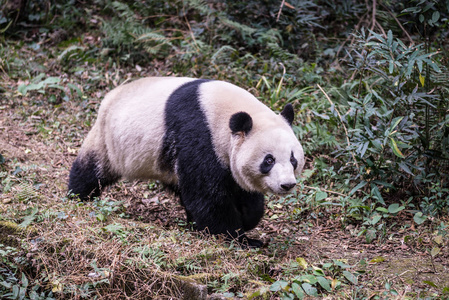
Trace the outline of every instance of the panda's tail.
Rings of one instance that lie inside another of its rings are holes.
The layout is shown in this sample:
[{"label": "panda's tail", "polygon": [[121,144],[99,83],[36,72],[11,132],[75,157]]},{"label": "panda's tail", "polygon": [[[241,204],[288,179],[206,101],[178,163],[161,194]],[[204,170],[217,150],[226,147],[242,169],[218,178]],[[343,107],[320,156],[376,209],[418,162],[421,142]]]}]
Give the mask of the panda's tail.
[{"label": "panda's tail", "polygon": [[103,188],[116,182],[120,177],[111,173],[106,166],[102,166],[100,161],[96,155],[92,152],[89,152],[78,156],[73,163],[72,166],[69,177],[69,182],[68,186],[69,196],[79,197],[82,201],[91,199],[100,196]]}]

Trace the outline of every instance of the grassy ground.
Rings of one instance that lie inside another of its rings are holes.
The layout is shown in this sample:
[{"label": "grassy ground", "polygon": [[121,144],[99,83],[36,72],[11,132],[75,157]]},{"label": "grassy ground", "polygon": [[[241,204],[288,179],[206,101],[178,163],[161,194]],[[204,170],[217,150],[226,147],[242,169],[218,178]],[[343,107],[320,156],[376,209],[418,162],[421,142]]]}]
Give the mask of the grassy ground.
[{"label": "grassy ground", "polygon": [[[177,199],[156,182],[121,182],[111,187],[97,201],[82,203],[68,199],[66,194],[69,169],[83,140],[96,117],[98,107],[105,93],[119,84],[144,76],[187,75],[229,80],[249,90],[278,110],[277,98],[289,98],[299,110],[298,124],[310,124],[307,120],[316,117],[309,105],[322,93],[313,82],[320,81],[324,88],[331,79],[316,69],[311,73],[304,67],[305,78],[267,77],[272,70],[282,75],[282,65],[270,62],[277,67],[267,71],[267,64],[256,67],[260,61],[216,62],[212,66],[190,61],[190,69],[174,72],[180,64],[176,56],[154,60],[148,65],[123,64],[99,50],[100,42],[95,34],[86,33],[75,39],[57,44],[48,39],[8,40],[1,46],[0,142],[0,296],[9,299],[221,299],[225,298],[278,299],[311,298],[344,299],[443,299],[449,296],[449,220],[447,216],[416,219],[416,210],[393,207],[382,210],[382,220],[374,219],[379,215],[365,213],[368,209],[348,195],[346,191],[334,187],[345,185],[336,178],[328,182],[318,161],[326,160],[331,166],[333,158],[317,151],[308,152],[306,170],[295,193],[285,198],[266,196],[266,213],[261,224],[248,234],[267,243],[263,249],[244,250],[219,238],[192,231],[185,222],[185,214]],[[293,96],[276,92],[277,85],[290,88],[296,84],[295,80],[308,86]],[[310,134],[301,134],[305,147],[314,142]],[[386,203],[401,202],[402,194]]]}]

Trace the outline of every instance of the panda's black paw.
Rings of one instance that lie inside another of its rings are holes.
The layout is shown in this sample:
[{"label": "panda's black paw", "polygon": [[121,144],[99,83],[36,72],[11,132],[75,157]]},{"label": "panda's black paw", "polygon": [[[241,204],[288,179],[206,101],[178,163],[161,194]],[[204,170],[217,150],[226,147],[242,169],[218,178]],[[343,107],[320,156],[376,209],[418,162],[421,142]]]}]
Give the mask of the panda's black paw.
[{"label": "panda's black paw", "polygon": [[253,239],[249,238],[245,236],[244,237],[239,240],[241,241],[239,241],[243,248],[261,248],[264,244],[261,240]]}]

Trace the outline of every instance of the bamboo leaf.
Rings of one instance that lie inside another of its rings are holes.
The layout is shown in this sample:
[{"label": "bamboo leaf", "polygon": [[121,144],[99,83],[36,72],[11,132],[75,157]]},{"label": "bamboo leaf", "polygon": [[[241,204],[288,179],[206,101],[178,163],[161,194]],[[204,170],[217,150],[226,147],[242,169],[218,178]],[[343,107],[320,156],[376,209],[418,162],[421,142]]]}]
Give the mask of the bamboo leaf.
[{"label": "bamboo leaf", "polygon": [[402,120],[404,118],[402,117],[397,117],[393,119],[391,123],[389,131],[390,131],[390,135]]},{"label": "bamboo leaf", "polygon": [[358,280],[357,282],[357,277],[353,274],[348,271],[343,271],[343,274],[346,279],[351,283],[353,284],[357,284]]},{"label": "bamboo leaf", "polygon": [[360,182],[356,187],[355,187],[350,191],[349,196],[350,196],[363,187],[368,183],[365,181]]},{"label": "bamboo leaf", "polygon": [[394,154],[399,157],[401,158],[405,158],[405,157],[400,150],[397,145],[396,141],[392,138],[390,136],[390,143],[391,149],[392,149]]}]

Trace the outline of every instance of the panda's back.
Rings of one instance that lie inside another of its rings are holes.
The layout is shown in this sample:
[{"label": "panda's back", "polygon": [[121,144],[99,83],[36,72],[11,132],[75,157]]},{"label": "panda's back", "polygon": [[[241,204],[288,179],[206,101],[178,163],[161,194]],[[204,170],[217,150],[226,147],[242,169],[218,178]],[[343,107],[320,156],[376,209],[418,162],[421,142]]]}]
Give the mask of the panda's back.
[{"label": "panda's back", "polygon": [[105,133],[104,135],[108,158],[111,163],[112,168],[128,179],[141,179],[156,178],[168,183],[176,184],[177,180],[173,173],[162,172],[156,163],[158,159],[163,137],[165,133],[165,104],[172,93],[181,85],[195,79],[171,77],[166,78],[156,77],[150,77],[141,79],[119,87],[107,95],[101,104],[98,121],[104,122]]}]

